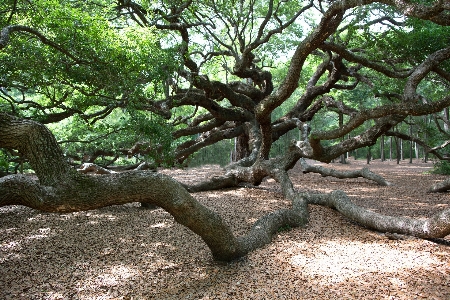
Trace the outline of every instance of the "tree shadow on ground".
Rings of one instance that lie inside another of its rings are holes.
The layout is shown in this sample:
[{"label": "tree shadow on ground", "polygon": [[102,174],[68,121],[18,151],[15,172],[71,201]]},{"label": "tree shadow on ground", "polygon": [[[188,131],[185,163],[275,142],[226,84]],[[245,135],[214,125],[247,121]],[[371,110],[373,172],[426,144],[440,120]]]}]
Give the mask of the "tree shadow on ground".
[{"label": "tree shadow on ground", "polygon": [[[161,209],[145,210],[134,204],[109,207],[91,211],[66,214],[48,214],[21,207],[0,207],[0,299],[113,299],[130,297],[148,299],[278,299],[337,299],[354,298],[375,299],[450,298],[450,280],[449,247],[417,239],[393,240],[384,235],[369,231],[347,220],[334,210],[311,205],[310,222],[306,228],[297,228],[279,233],[272,243],[251,253],[241,260],[227,264],[214,262],[208,249],[200,238],[174,221],[172,217]],[[273,182],[267,181],[262,184],[262,188],[242,188],[195,194],[196,199],[222,214],[237,235],[245,233],[256,219],[267,212],[290,206],[277,191]],[[378,202],[374,200],[371,205],[389,204],[380,191],[386,189],[366,182],[353,183],[338,180],[357,196],[362,194],[361,189],[366,189],[364,196],[380,198]],[[328,188],[328,181],[311,180],[311,188]],[[403,200],[395,200],[400,207],[415,204],[406,193]],[[296,180],[297,184],[305,178],[301,174]],[[425,209],[432,207],[432,201]],[[363,202],[369,199],[361,197]],[[389,208],[380,208],[383,212]]]}]

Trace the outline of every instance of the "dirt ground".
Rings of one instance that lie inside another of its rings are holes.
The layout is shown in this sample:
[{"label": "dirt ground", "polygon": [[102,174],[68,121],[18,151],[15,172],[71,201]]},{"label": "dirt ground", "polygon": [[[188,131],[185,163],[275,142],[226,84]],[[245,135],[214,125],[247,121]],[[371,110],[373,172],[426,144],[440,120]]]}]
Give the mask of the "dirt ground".
[{"label": "dirt ground", "polygon": [[[135,203],[91,211],[66,214],[49,214],[18,206],[0,207],[0,299],[330,299],[450,299],[450,235],[439,243],[408,237],[396,238],[365,229],[341,216],[329,208],[310,206],[310,221],[309,226],[280,232],[270,244],[233,263],[224,264],[213,261],[209,250],[199,237],[175,222],[172,217],[161,209],[145,210]],[[357,204],[384,214],[424,218],[450,205],[450,194],[427,194],[425,189],[446,177],[427,173],[432,167],[431,163],[416,162],[412,164],[374,161],[369,166],[371,170],[380,174],[395,185],[384,188],[364,179],[346,179],[324,178],[316,174],[301,174],[297,167],[290,172],[297,190],[323,193],[338,189],[344,190]],[[257,218],[275,209],[289,207],[289,202],[283,199],[275,182],[269,179],[258,187],[247,187],[195,194],[197,199],[223,216],[238,236],[246,232]],[[196,170],[162,170],[182,181],[195,180],[204,175],[221,171],[217,166],[205,166]],[[342,169],[360,168],[367,166],[364,161],[351,161],[348,165],[333,164],[327,165]]]}]

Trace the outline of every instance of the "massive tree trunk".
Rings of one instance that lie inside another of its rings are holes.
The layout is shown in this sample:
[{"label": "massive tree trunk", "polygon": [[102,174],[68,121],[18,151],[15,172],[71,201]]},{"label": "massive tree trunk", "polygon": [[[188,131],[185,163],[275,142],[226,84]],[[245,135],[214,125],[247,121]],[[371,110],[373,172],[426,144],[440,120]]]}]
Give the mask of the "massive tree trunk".
[{"label": "massive tree trunk", "polygon": [[250,167],[237,166],[221,177],[215,179],[217,189],[226,185],[233,186],[243,181],[259,184],[266,175],[274,178],[280,185],[284,197],[292,202],[292,208],[277,210],[260,218],[246,235],[236,237],[228,226],[220,216],[195,200],[188,191],[196,191],[208,188],[204,185],[184,186],[170,177],[151,171],[134,171],[91,176],[78,172],[68,164],[54,137],[46,127],[36,122],[16,118],[0,112],[0,148],[15,149],[28,159],[40,181],[37,181],[26,175],[11,175],[0,178],[0,206],[17,204],[48,212],[69,212],[94,209],[106,206],[136,202],[152,204],[162,208],[171,214],[177,222],[184,225],[201,237],[210,249],[214,258],[218,260],[228,261],[244,256],[249,252],[270,242],[273,235],[283,226],[297,227],[305,225],[308,220],[308,203],[331,206],[337,209],[346,216],[366,226],[377,230],[408,234],[426,238],[440,238],[450,233],[450,210],[444,211],[425,221],[384,216],[376,214],[352,204],[343,192],[314,196],[296,192],[287,172],[300,158],[303,150],[298,148],[298,144],[293,144],[284,157],[268,160],[259,159]]}]

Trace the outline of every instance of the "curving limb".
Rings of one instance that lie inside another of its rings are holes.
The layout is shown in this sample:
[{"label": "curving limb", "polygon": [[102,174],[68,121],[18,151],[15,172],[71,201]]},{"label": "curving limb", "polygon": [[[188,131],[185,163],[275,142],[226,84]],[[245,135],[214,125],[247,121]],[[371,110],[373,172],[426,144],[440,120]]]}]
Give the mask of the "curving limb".
[{"label": "curving limb", "polygon": [[362,177],[375,182],[382,186],[386,186],[393,185],[387,181],[381,176],[371,171],[367,168],[364,168],[360,170],[346,171],[340,171],[320,166],[315,166],[307,164],[303,157],[300,161],[303,173],[308,173],[312,172],[321,174],[324,177],[330,176],[342,179],[347,178],[355,178]]},{"label": "curving limb", "polygon": [[[426,220],[419,220],[381,215],[352,204],[344,192],[337,191],[327,195],[301,194],[295,191],[287,172],[298,158],[295,154],[283,161],[275,159],[258,161],[251,167],[237,167],[228,172],[228,185],[235,185],[240,181],[259,183],[264,177],[271,176],[280,184],[284,197],[292,202],[292,208],[277,210],[261,217],[246,235],[236,237],[221,216],[197,201],[183,185],[168,176],[150,171],[134,171],[92,176],[81,174],[67,164],[56,141],[50,131],[39,123],[14,117],[0,112],[0,147],[19,149],[29,160],[39,178],[39,182],[25,175],[11,175],[0,178],[0,206],[17,204],[48,212],[69,212],[94,209],[106,206],[137,202],[152,204],[162,208],[171,214],[177,222],[187,227],[200,236],[210,249],[215,260],[230,261],[236,259],[270,242],[273,236],[283,226],[297,227],[305,225],[308,221],[308,204],[318,204],[333,207],[347,217],[369,228],[384,232],[392,232],[412,235],[423,238],[440,238],[450,234],[450,210],[445,210]],[[226,182],[223,177],[217,177],[216,184]],[[52,169],[54,172],[43,172]]]},{"label": "curving limb", "polygon": [[404,234],[426,239],[433,238],[442,238],[450,234],[450,209],[444,210],[425,220],[414,219],[410,218],[388,216],[373,212],[357,205],[351,202],[347,195],[342,191],[338,190],[327,194],[319,194],[315,195],[307,194],[303,194],[309,204],[315,204],[329,207],[335,209],[348,218],[368,228],[382,232]]},{"label": "curving limb", "polygon": [[177,222],[187,227],[202,238],[210,249],[215,259],[225,261],[236,259],[270,242],[273,235],[282,226],[296,227],[305,224],[307,220],[302,212],[304,206],[301,201],[293,201],[293,208],[275,211],[260,218],[247,235],[238,238],[234,236],[230,228],[218,214],[201,204],[178,182],[168,176],[150,171],[134,171],[93,176],[85,175],[78,172],[67,163],[54,137],[45,126],[39,123],[14,117],[0,112],[0,147],[19,150],[29,160],[40,181],[36,181],[25,175],[12,175],[0,178],[0,206],[11,205],[23,205],[46,212],[70,212],[96,209],[106,206],[137,202],[154,204],[170,213]]},{"label": "curving limb", "polygon": [[273,212],[260,218],[246,235],[239,237],[235,237],[230,228],[218,214],[198,202],[180,183],[165,175],[149,171],[132,171],[122,173],[94,176],[80,175],[67,182],[61,182],[56,186],[43,186],[26,176],[20,175],[13,175],[0,178],[0,206],[9,205],[23,205],[46,212],[69,212],[94,209],[112,205],[118,205],[133,202],[149,203],[162,208],[171,214],[177,222],[187,227],[202,238],[210,249],[214,258],[223,261],[230,261],[246,255],[249,252],[269,243],[280,227],[286,226],[295,227],[304,225],[307,221],[301,212],[302,206],[294,202],[292,209],[284,209]]}]

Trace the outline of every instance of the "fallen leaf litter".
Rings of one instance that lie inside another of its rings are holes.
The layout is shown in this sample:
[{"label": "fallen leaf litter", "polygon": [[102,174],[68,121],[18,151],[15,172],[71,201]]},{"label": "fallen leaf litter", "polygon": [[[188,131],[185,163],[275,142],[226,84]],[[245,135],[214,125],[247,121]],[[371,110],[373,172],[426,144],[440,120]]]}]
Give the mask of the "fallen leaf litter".
[{"label": "fallen leaf litter", "polygon": [[[140,208],[138,203],[115,206],[92,211],[67,214],[47,214],[19,206],[0,207],[0,299],[298,299],[450,299],[450,247],[414,238],[399,239],[367,230],[347,220],[331,209],[311,205],[310,222],[306,228],[297,228],[279,233],[270,244],[233,263],[224,264],[213,261],[208,249],[199,237],[175,222],[169,214],[160,209],[151,211]],[[300,191],[329,192],[334,189],[344,190],[357,204],[380,213],[425,218],[439,210],[450,206],[450,194],[426,194],[427,187],[446,177],[424,173],[432,167],[431,163],[397,164],[389,162],[371,162],[370,168],[395,184],[389,187],[381,187],[364,179],[346,179],[324,178],[317,174],[302,175],[297,167],[290,171],[295,187]],[[197,199],[220,214],[232,227],[236,235],[244,234],[256,219],[268,212],[289,206],[289,202],[283,199],[275,182],[267,180],[260,187],[231,189],[194,194]],[[221,172],[217,166],[205,166],[196,170],[163,170],[181,181],[197,180],[200,172],[204,175]],[[366,166],[361,160],[347,165],[331,164],[339,169],[360,168]]]}]

